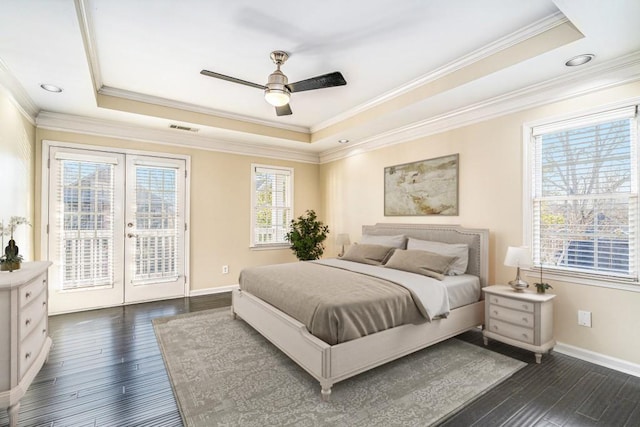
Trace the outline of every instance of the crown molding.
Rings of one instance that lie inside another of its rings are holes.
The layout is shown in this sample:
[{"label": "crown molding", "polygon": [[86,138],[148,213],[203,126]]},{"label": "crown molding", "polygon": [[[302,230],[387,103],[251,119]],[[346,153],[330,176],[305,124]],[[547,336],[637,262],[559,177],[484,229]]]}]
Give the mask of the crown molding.
[{"label": "crown molding", "polygon": [[166,107],[225,118],[275,128],[288,130],[309,134],[311,130],[307,127],[276,123],[270,121],[257,119],[247,116],[225,112],[196,105],[154,96],[139,93],[111,87],[103,86],[98,92],[99,94],[109,96]]},{"label": "crown molding", "polygon": [[557,12],[489,44],[460,58],[417,78],[402,86],[381,95],[367,102],[348,110],[321,123],[311,126],[310,131],[314,133],[355,116],[395,98],[412,91],[425,84],[440,79],[444,76],[469,66],[474,63],[538,35],[569,21],[561,12]]},{"label": "crown molding", "polygon": [[92,82],[96,94],[103,85],[103,82],[98,58],[94,32],[92,31],[93,26],[86,2],[86,0],[74,0],[78,20],[79,28],[83,43]]},{"label": "crown molding", "polygon": [[36,116],[38,115],[39,109],[18,81],[13,75],[4,61],[0,57],[0,86],[5,89],[6,94],[11,102],[30,123],[35,125]]},{"label": "crown molding", "polygon": [[100,136],[114,138],[168,145],[256,157],[261,157],[315,164],[319,163],[318,154],[298,150],[216,139],[182,132],[156,129],[112,121],[44,111],[37,115],[36,124],[38,128]]},{"label": "crown molding", "polygon": [[[355,144],[324,151],[320,153],[320,163],[326,163],[420,138],[473,124],[527,109],[584,95],[605,89],[640,80],[640,52],[636,52],[602,64],[596,65],[537,84],[455,110],[448,112],[367,138]],[[585,82],[590,80],[594,82],[585,86]]]}]

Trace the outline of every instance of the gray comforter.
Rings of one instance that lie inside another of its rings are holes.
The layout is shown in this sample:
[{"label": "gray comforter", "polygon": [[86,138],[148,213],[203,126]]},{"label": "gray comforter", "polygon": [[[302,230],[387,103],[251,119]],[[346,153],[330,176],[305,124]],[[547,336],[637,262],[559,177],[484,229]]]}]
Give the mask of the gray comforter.
[{"label": "gray comforter", "polygon": [[427,277],[401,271],[340,260],[329,259],[315,262],[301,262],[248,268],[241,272],[239,281],[241,289],[250,293],[281,310],[305,325],[311,334],[332,345],[351,340],[403,324],[424,322],[438,316],[447,316],[449,309],[446,288],[436,280]]}]

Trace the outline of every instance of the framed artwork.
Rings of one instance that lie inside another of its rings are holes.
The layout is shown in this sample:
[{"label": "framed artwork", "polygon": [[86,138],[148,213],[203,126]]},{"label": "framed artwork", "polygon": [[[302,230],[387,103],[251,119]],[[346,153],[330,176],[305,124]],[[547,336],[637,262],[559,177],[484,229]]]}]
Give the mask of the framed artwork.
[{"label": "framed artwork", "polygon": [[454,154],[441,157],[392,166],[384,168],[384,216],[418,216],[435,215],[454,216],[458,215],[458,176],[459,154]]}]

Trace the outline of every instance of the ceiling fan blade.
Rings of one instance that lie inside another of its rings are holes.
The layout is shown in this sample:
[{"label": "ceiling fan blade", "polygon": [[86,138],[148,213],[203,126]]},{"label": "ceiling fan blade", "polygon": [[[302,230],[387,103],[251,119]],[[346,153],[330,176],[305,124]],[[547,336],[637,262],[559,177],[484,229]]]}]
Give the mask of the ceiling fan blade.
[{"label": "ceiling fan blade", "polygon": [[340,72],[334,72],[323,75],[314,77],[286,85],[291,92],[298,92],[345,85],[348,84]]},{"label": "ceiling fan blade", "polygon": [[207,76],[216,78],[235,83],[237,83],[248,86],[264,90],[266,86],[247,81],[240,79],[228,76],[218,73],[206,70],[201,70],[200,74]]},{"label": "ceiling fan blade", "polygon": [[285,104],[285,105],[279,107],[275,107],[277,116],[281,116],[290,115],[292,114],[292,111],[289,104]]}]

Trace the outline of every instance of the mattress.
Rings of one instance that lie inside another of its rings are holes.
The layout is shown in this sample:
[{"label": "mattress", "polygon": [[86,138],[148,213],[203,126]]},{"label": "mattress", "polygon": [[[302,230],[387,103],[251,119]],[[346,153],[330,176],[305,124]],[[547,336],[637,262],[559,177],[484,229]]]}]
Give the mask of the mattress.
[{"label": "mattress", "polygon": [[441,281],[424,276],[393,269],[339,260],[330,259],[314,262],[303,262],[256,267],[243,270],[240,275],[240,288],[272,305],[305,325],[311,334],[332,345],[344,342],[404,324],[425,322],[437,317],[446,317],[450,309],[450,299],[456,307],[477,301],[480,297],[479,278],[470,275],[450,276]]}]

